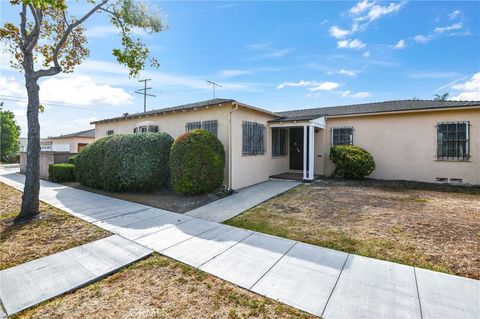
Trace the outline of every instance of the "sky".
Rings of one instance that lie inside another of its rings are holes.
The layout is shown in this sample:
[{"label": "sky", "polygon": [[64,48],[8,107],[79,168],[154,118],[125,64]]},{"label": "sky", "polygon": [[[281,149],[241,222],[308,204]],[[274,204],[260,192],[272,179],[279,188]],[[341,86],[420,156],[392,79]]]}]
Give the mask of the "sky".
[{"label": "sky", "polygon": [[[359,2],[351,1],[264,1],[225,2],[147,1],[148,5],[157,7],[168,26],[167,30],[154,34],[136,30],[134,34],[143,40],[160,63],[158,70],[149,66],[140,74],[140,78],[150,78],[151,93],[157,95],[148,99],[148,110],[205,100],[212,98],[212,89],[205,80],[215,81],[222,86],[216,89],[216,97],[228,98],[273,111],[417,98],[422,99],[433,99],[435,94],[450,93],[450,99],[465,100],[480,100],[480,1],[411,1],[389,2],[364,0]],[[63,74],[40,80],[40,97],[46,111],[40,115],[41,137],[55,136],[91,128],[90,121],[143,111],[143,97],[133,92],[142,87],[137,78],[129,78],[128,71],[117,63],[111,52],[120,42],[118,33],[104,14],[96,14],[86,22],[90,55],[72,74]],[[13,111],[22,129],[22,137],[27,135],[25,92],[23,74],[10,68],[7,53],[0,53],[0,100],[4,102],[4,109]],[[18,7],[9,5],[8,1],[0,0],[0,23],[10,22],[19,23]],[[89,8],[88,2],[80,1],[70,4],[70,13],[78,16]]]}]

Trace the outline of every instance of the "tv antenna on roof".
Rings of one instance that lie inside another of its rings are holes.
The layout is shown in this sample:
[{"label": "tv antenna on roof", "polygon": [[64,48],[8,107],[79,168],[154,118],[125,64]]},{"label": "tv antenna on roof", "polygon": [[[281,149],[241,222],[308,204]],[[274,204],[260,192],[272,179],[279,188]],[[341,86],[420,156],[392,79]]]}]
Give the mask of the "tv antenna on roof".
[{"label": "tv antenna on roof", "polygon": [[207,85],[212,85],[213,91],[213,99],[215,99],[215,87],[222,87],[221,85],[217,84],[218,83],[211,81],[207,80],[205,81],[209,84]]},{"label": "tv antenna on roof", "polygon": [[147,91],[152,89],[151,87],[147,87],[147,82],[152,80],[150,79],[142,79],[144,80],[139,80],[139,82],[144,82],[144,87],[143,89],[139,89],[135,91],[135,93],[140,94],[144,96],[144,112],[146,112],[146,98],[147,96],[156,97],[156,95],[151,94],[147,93]]}]

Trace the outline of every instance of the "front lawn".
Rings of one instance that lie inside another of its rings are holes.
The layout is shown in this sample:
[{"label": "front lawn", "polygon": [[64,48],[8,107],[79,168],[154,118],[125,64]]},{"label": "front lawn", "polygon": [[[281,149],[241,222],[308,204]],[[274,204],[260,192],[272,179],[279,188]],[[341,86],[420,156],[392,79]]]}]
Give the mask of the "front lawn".
[{"label": "front lawn", "polygon": [[313,184],[301,186],[268,201],[226,222],[227,224],[347,252],[459,275],[480,280],[480,256],[478,252],[480,239],[480,188],[467,188],[425,187],[420,184],[409,184],[368,181],[321,180]]},{"label": "front lawn", "polygon": [[18,214],[20,210],[22,193],[9,186],[0,182],[0,270],[12,267],[25,262],[49,255],[74,247],[106,237],[111,234],[104,230],[82,220],[72,216],[67,213],[42,202],[40,204],[40,213],[34,220],[18,225],[13,225],[13,220]]},{"label": "front lawn", "polygon": [[157,254],[150,257],[118,272],[100,281],[26,311],[19,314],[17,318],[197,318],[315,318],[293,308],[267,298],[260,296],[210,275]]}]

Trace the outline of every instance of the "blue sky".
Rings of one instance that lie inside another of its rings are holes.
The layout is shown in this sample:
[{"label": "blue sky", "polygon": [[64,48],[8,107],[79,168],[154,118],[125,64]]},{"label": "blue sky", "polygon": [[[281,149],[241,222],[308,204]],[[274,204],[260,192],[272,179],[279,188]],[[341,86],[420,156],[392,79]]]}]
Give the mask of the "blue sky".
[{"label": "blue sky", "polygon": [[[319,2],[172,2],[148,2],[159,8],[166,18],[169,29],[158,34],[137,33],[147,44],[161,65],[159,69],[148,68],[140,76],[152,78],[151,86],[157,97],[148,99],[148,110],[212,98],[212,92],[204,80],[212,80],[223,86],[217,90],[217,97],[232,98],[248,104],[272,110],[282,110],[411,98],[432,99],[434,94],[448,92],[456,99],[480,99],[480,2],[445,1],[429,2],[418,1],[386,2],[365,0],[358,2],[343,1]],[[96,15],[86,24],[89,40],[90,57],[72,74],[44,79],[41,84],[41,98],[47,109],[41,116],[41,131],[43,137],[89,128],[90,121],[119,115],[124,112],[135,113],[143,110],[143,98],[133,93],[140,85],[137,80],[128,77],[128,72],[117,64],[111,54],[111,49],[119,45],[118,34],[103,15]],[[21,74],[9,69],[7,56],[2,54],[0,64],[0,96],[5,102],[5,108],[14,111],[23,129],[22,137],[26,135],[25,103],[6,100],[6,97],[25,97]],[[6,21],[18,22],[18,9],[1,0],[0,8],[2,24]],[[81,2],[71,6],[72,12],[78,14],[87,9],[87,4]]]}]

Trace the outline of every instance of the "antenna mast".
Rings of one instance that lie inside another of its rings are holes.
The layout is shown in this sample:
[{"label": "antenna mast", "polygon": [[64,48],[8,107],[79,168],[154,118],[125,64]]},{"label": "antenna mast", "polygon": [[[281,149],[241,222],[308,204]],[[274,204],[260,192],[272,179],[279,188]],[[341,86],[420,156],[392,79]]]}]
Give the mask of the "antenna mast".
[{"label": "antenna mast", "polygon": [[215,99],[215,87],[222,87],[222,86],[215,82],[208,80],[205,81],[209,84],[207,85],[211,85],[213,89],[213,99]]},{"label": "antenna mast", "polygon": [[139,82],[144,82],[144,87],[143,89],[139,89],[135,91],[136,94],[140,94],[144,96],[144,112],[146,112],[146,98],[147,96],[156,97],[156,95],[151,94],[147,93],[147,91],[152,89],[151,87],[147,87],[147,82],[152,80],[150,79],[142,79],[144,80],[139,80]]}]

